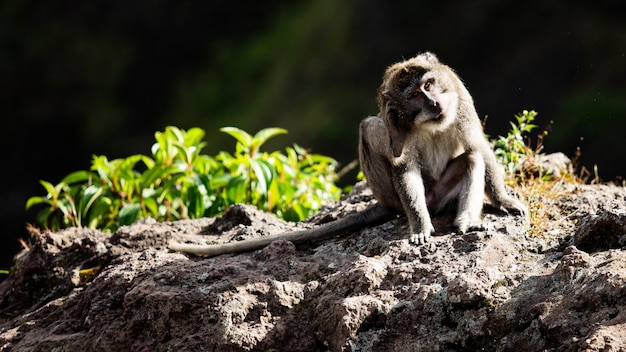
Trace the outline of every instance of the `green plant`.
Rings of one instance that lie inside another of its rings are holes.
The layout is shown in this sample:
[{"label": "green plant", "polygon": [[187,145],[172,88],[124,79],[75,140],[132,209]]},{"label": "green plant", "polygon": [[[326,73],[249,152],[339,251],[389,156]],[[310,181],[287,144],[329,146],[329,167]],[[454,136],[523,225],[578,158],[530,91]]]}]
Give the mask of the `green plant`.
[{"label": "green plant", "polygon": [[234,137],[237,141],[235,154],[220,152],[216,158],[227,170],[221,177],[226,186],[222,191],[222,197],[228,204],[241,203],[254,204],[261,209],[275,213],[282,218],[293,221],[302,220],[317,211],[327,201],[338,199],[342,191],[334,184],[337,179],[335,171],[338,162],[329,157],[316,154],[310,154],[300,146],[287,147],[284,154],[278,151],[270,153],[260,151],[260,147],[271,137],[286,133],[285,129],[271,128],[262,130],[253,136],[242,130],[232,127],[227,127],[220,130]]},{"label": "green plant", "polygon": [[237,139],[235,153],[220,152],[217,156],[213,157],[200,153],[206,144],[202,140],[206,134],[200,128],[193,128],[186,131],[169,126],[162,132],[155,132],[155,142],[151,149],[152,156],[134,155],[126,158],[110,160],[104,156],[94,156],[90,170],[73,172],[64,178],[56,185],[46,181],[40,181],[48,194],[32,197],[26,203],[27,210],[36,206],[41,208],[37,215],[37,222],[43,226],[55,230],[71,226],[95,228],[113,232],[118,226],[130,224],[141,218],[152,217],[159,221],[214,216],[220,213],[228,206],[235,203],[249,203],[289,220],[302,220],[318,210],[324,202],[339,198],[340,190],[334,183],[336,179],[335,168],[337,164],[332,158],[308,153],[298,145],[286,148],[286,154],[277,151],[272,153],[261,152],[260,148],[268,139],[288,132],[284,129],[270,128],[262,130],[253,136],[242,130],[232,127],[226,127],[221,130]]},{"label": "green plant", "polygon": [[533,162],[543,149],[542,140],[546,132],[539,136],[535,147],[531,147],[531,142],[527,134],[537,127],[533,122],[538,114],[533,110],[524,110],[522,113],[515,115],[516,123],[510,122],[511,129],[506,136],[500,136],[494,143],[496,159],[504,166],[507,177],[507,183],[512,184],[523,182],[527,178],[529,173],[538,173],[539,178],[550,176],[544,171],[533,169]]},{"label": "green plant", "polygon": [[534,235],[540,235],[549,232],[554,215],[561,212],[558,203],[553,200],[564,195],[566,191],[562,186],[563,183],[584,183],[585,181],[573,174],[573,170],[563,170],[559,173],[558,177],[543,169],[541,164],[543,138],[547,135],[547,130],[538,135],[534,148],[527,134],[537,127],[534,122],[537,112],[524,110],[521,114],[515,115],[516,123],[511,123],[511,129],[506,136],[498,138],[495,142],[495,153],[498,161],[505,166],[507,183],[524,197],[530,211],[529,218],[529,234]]}]

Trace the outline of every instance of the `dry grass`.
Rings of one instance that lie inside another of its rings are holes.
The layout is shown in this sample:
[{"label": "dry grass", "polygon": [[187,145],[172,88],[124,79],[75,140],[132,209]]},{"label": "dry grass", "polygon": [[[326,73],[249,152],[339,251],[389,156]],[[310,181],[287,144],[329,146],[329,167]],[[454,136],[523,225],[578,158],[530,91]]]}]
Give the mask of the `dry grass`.
[{"label": "dry grass", "polygon": [[563,207],[563,199],[577,191],[575,187],[567,187],[567,185],[581,185],[591,183],[569,171],[566,171],[557,177],[550,176],[545,174],[538,176],[534,173],[531,177],[527,172],[525,178],[515,177],[509,177],[508,183],[521,197],[526,203],[529,209],[529,234],[535,236],[539,236],[552,233],[562,227],[564,222],[571,220],[575,210],[570,209]]}]

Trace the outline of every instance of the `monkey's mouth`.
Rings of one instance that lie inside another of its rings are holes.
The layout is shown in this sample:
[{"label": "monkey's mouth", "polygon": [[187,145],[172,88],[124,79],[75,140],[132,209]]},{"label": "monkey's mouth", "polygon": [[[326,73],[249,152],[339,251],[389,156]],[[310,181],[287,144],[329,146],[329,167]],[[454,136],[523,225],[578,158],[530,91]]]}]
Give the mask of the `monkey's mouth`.
[{"label": "monkey's mouth", "polygon": [[437,123],[441,121],[446,117],[443,113],[444,112],[436,113],[429,113],[425,114],[420,112],[414,115],[413,120],[417,123],[426,123],[428,122]]},{"label": "monkey's mouth", "polygon": [[440,105],[439,104],[435,104],[431,106],[429,106],[428,111],[432,117],[431,116],[431,120],[436,122],[441,121],[444,117],[444,113]]},{"label": "monkey's mouth", "polygon": [[437,122],[441,121],[444,117],[444,115],[441,111],[440,113],[436,114],[432,120]]}]

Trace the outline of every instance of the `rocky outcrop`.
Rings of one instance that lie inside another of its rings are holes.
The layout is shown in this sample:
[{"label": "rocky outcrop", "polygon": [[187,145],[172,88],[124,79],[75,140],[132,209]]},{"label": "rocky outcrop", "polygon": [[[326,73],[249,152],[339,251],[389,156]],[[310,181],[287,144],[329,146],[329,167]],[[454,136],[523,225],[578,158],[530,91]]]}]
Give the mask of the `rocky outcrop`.
[{"label": "rocky outcrop", "polygon": [[425,246],[410,245],[406,239],[407,224],[401,219],[345,237],[297,248],[290,242],[278,240],[260,251],[203,259],[169,251],[166,246],[170,239],[200,243],[221,242],[261,236],[325,222],[366,207],[373,198],[361,184],[348,196],[302,224],[285,223],[250,206],[234,206],[222,218],[162,223],[146,220],[121,229],[112,235],[84,229],[71,229],[33,237],[31,247],[17,256],[9,277],[0,284],[0,350],[12,351],[402,351],[626,351],[626,193],[623,188],[607,186],[579,186],[563,184],[560,191],[543,201],[545,230],[531,232],[521,219],[486,209],[483,230],[459,234],[450,227],[452,219],[445,215],[434,219],[438,234]]}]

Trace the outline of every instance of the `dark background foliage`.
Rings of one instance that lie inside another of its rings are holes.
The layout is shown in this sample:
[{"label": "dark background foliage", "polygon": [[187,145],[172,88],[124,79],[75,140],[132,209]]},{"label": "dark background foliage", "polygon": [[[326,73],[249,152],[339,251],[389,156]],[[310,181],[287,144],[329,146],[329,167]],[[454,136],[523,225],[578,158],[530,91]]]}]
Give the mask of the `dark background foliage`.
[{"label": "dark background foliage", "polygon": [[[591,169],[597,163],[601,178],[608,181],[626,173],[622,148],[626,115],[626,7],[621,0],[507,2],[487,0],[468,2],[449,1],[315,0],[292,1],[276,0],[242,2],[224,1],[54,1],[6,0],[0,4],[0,105],[3,118],[3,181],[0,217],[4,247],[0,266],[6,269],[19,246],[15,238],[27,236],[23,226],[35,218],[23,210],[27,197],[45,193],[38,183],[41,178],[56,183],[71,171],[88,168],[93,154],[122,157],[137,153],[148,154],[154,132],[172,124],[181,128],[200,127],[207,131],[208,154],[233,147],[233,140],[217,131],[222,126],[233,125],[251,132],[270,125],[288,129],[291,134],[278,138],[265,148],[274,149],[297,143],[318,153],[330,155],[345,165],[356,157],[357,124],[365,116],[376,113],[374,96],[385,66],[429,49],[458,71],[473,95],[480,116],[489,116],[485,131],[492,136],[505,134],[514,114],[524,109],[537,109],[541,128],[554,121],[553,129],[545,141],[546,151],[562,151],[572,156],[579,145],[582,151],[581,164]],[[353,184],[353,174],[341,181]]]}]

